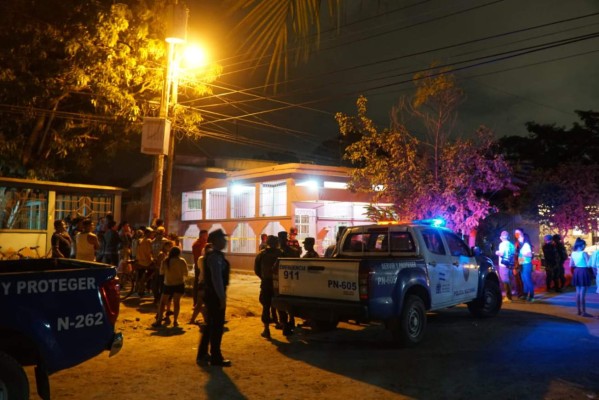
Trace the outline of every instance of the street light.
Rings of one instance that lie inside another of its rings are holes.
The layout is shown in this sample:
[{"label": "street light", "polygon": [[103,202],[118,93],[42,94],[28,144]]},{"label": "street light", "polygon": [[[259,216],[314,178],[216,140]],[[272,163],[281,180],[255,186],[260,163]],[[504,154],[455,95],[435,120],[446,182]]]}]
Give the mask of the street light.
[{"label": "street light", "polygon": [[[170,134],[169,145],[169,158],[166,165],[166,175],[164,178],[164,197],[165,197],[163,214],[165,227],[169,229],[171,205],[171,194],[173,170],[175,162],[175,136]],[[198,46],[192,45],[186,47],[181,57],[186,61],[188,68],[194,68],[205,67],[207,63],[207,55],[204,49]],[[173,63],[174,67],[172,83],[172,95],[171,99],[174,106],[177,103],[178,93],[180,59],[176,57],[176,61]]]},{"label": "street light", "polygon": [[[174,140],[170,132],[171,123],[168,118],[169,108],[169,102],[172,95],[176,102],[176,97],[173,93],[173,85],[176,90],[176,76],[174,76],[175,45],[186,42],[187,23],[189,11],[183,4],[178,4],[176,0],[175,3],[169,6],[167,34],[165,40],[168,44],[167,61],[158,120],[154,118],[145,118],[142,139],[142,152],[148,154],[156,154],[154,165],[152,192],[149,220],[150,225],[160,216],[164,173],[165,155],[170,155],[170,166],[173,160],[172,150],[169,154],[170,143]],[[170,196],[170,186],[168,191]]]}]

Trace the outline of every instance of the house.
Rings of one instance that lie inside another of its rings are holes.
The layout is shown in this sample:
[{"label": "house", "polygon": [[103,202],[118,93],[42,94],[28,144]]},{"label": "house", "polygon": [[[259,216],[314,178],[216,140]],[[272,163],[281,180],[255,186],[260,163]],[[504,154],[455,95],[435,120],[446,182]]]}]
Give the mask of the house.
[{"label": "house", "polygon": [[210,169],[199,186],[193,190],[182,190],[180,217],[177,229],[183,237],[183,252],[190,252],[192,243],[198,236],[200,229],[212,230],[222,228],[229,236],[227,256],[235,268],[252,269],[262,233],[274,235],[293,226],[297,228],[300,244],[305,237],[316,237],[316,250],[322,255],[327,247],[335,242],[335,237],[338,227],[371,223],[365,215],[365,209],[370,203],[370,195],[362,193],[353,193],[348,190],[349,168],[296,163],[275,164],[231,171]]}]

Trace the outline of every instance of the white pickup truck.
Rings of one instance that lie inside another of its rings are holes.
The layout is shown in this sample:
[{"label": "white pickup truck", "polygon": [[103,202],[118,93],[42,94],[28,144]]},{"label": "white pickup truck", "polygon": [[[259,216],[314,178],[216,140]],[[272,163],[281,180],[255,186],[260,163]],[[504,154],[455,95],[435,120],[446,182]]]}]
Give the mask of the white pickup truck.
[{"label": "white pickup truck", "polygon": [[471,313],[477,317],[494,316],[500,311],[502,300],[498,274],[489,258],[482,256],[475,256],[470,248],[458,236],[448,229],[432,225],[426,221],[410,223],[359,226],[347,228],[339,242],[335,255],[331,258],[283,258],[279,260],[274,276],[275,295],[272,302],[275,307],[311,321],[320,329],[334,328],[339,321],[384,321],[396,340],[404,345],[415,345],[422,340],[426,325],[426,312],[466,303]]}]

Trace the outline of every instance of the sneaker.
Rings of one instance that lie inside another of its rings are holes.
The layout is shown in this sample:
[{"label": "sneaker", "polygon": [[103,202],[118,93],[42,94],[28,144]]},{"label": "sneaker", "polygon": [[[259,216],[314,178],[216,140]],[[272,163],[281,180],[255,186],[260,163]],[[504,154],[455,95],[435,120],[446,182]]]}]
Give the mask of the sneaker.
[{"label": "sneaker", "polygon": [[223,359],[219,360],[211,360],[209,365],[214,366],[229,367],[233,364],[232,363],[230,360],[226,359]]},{"label": "sneaker", "polygon": [[504,297],[502,301],[505,303],[512,303],[512,300],[506,297]]}]

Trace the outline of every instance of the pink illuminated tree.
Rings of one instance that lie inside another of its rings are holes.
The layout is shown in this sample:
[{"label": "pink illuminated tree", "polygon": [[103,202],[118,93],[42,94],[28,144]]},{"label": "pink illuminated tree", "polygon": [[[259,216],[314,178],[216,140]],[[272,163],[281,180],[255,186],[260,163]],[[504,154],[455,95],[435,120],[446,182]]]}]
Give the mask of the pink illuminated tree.
[{"label": "pink illuminated tree", "polygon": [[[351,174],[350,189],[374,194],[374,202],[392,202],[392,207],[383,208],[371,206],[367,212],[371,219],[377,220],[393,216],[399,219],[414,219],[443,217],[451,228],[468,232],[477,227],[480,220],[496,210],[485,195],[509,187],[512,174],[511,168],[501,155],[493,151],[493,133],[485,127],[480,127],[471,139],[452,139],[456,108],[462,92],[456,86],[454,80],[443,74],[437,75],[431,74],[416,79],[417,93],[412,99],[403,99],[394,111],[391,127],[380,130],[367,115],[367,98],[359,97],[357,101],[357,115],[352,117],[338,112],[336,116],[342,135],[361,133],[361,139],[346,148],[344,157],[354,165]],[[413,134],[404,122],[405,113],[422,121],[427,132],[421,140]]]}]

